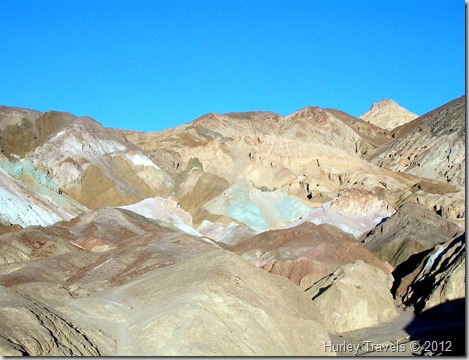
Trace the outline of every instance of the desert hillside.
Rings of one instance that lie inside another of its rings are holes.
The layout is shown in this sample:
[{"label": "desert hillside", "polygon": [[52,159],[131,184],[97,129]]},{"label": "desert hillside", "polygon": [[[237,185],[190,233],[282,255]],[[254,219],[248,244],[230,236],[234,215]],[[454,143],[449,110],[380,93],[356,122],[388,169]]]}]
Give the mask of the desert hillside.
[{"label": "desert hillside", "polygon": [[[55,111],[43,112],[0,105],[0,356],[318,356],[346,354],[331,345],[346,341],[362,347],[367,340],[383,344],[403,343],[403,355],[422,354],[424,348],[410,349],[410,341],[441,340],[435,329],[447,329],[445,341],[464,342],[465,263],[465,95],[419,117],[389,99],[376,103],[359,119],[339,110],[308,106],[285,116],[270,112],[209,113],[183,125],[158,132],[143,132],[106,128],[93,119]],[[465,353],[459,343],[453,354]]]}]

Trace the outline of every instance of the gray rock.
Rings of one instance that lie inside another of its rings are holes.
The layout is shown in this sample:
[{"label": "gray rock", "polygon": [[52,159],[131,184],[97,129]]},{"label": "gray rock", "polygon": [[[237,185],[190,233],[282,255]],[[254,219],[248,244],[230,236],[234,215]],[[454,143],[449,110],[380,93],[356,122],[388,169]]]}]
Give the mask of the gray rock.
[{"label": "gray rock", "polygon": [[4,356],[19,356],[23,355],[36,356],[99,356],[100,352],[93,343],[81,329],[43,302],[33,298],[28,295],[23,295],[16,291],[0,286],[0,354]]}]

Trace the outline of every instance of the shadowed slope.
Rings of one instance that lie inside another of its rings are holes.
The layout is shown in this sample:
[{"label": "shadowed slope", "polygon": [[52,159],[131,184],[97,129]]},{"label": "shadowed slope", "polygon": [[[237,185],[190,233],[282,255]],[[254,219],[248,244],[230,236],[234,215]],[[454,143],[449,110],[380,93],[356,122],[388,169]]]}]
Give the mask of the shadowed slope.
[{"label": "shadowed slope", "polygon": [[[396,295],[401,303],[408,307],[412,307],[416,313],[420,313],[429,312],[425,315],[442,319],[452,319],[460,321],[464,319],[464,302],[455,300],[465,299],[466,288],[465,287],[466,280],[465,251],[465,234],[441,244],[437,245],[424,257],[422,261],[414,265],[414,269],[400,281],[399,287],[396,290]],[[447,306],[443,306],[448,302]],[[449,303],[453,301],[452,305]]]}]

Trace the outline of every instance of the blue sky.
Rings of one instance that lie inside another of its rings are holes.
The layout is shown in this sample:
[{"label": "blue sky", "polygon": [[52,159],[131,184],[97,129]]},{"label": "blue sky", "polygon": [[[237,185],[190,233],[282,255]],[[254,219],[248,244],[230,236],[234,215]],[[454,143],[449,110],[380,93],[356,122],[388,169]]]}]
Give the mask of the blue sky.
[{"label": "blue sky", "polygon": [[465,3],[461,0],[230,0],[0,0],[0,79],[0,104],[46,111],[51,110],[68,111],[78,116],[87,115],[109,127],[147,131],[156,131],[186,123],[208,112],[224,113],[235,111],[267,110],[286,115],[308,105],[336,108],[357,117],[368,110],[372,103],[384,98],[391,98],[407,109],[421,115],[465,93]]}]

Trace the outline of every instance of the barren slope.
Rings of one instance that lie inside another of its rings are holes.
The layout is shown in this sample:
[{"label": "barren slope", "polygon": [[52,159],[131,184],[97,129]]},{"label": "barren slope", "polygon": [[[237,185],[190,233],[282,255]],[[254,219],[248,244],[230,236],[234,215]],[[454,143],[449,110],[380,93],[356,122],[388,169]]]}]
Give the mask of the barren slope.
[{"label": "barren slope", "polygon": [[404,172],[445,182],[463,187],[465,182],[465,95],[440,107],[394,130],[393,134],[396,140],[378,150],[370,159],[374,164],[399,172]]},{"label": "barren slope", "polygon": [[321,278],[338,269],[341,265],[358,260],[362,260],[381,269],[389,274],[391,268],[371,254],[367,249],[352,236],[335,227],[328,224],[317,225],[307,222],[296,227],[287,229],[267,231],[229,248],[256,266],[275,274],[285,277],[299,285],[304,289],[309,287]]},{"label": "barren slope", "polygon": [[363,237],[364,246],[378,257],[396,266],[405,261],[415,254],[422,252],[431,248],[437,244],[447,241],[462,231],[459,227],[437,215],[432,211],[419,204],[405,203],[389,219],[379,225]]},{"label": "barren slope", "polygon": [[143,150],[128,142],[119,132],[104,128],[91,118],[85,117],[78,118],[68,113],[50,111],[45,113],[39,113],[21,109],[2,107],[0,114],[2,135],[0,141],[2,152],[10,163],[26,162],[54,182],[63,192],[87,207],[95,208],[104,205],[125,205],[157,195],[168,195],[171,184],[171,178],[145,155]]},{"label": "barren slope", "polygon": [[117,355],[134,356],[279,356],[324,355],[323,341],[329,341],[328,333],[321,323],[321,318],[313,304],[299,289],[285,279],[272,276],[253,267],[237,256],[221,249],[201,255],[172,266],[154,270],[136,280],[101,293],[91,298],[67,302],[64,309],[76,322],[85,328],[94,328],[97,324],[107,330],[116,347],[111,353]]},{"label": "barren slope", "polygon": [[0,237],[0,242],[24,253],[29,261],[17,258],[11,263],[0,266],[0,348],[2,355],[79,355],[98,354],[107,356],[126,355],[323,355],[322,343],[330,339],[316,308],[303,293],[290,282],[257,269],[237,256],[220,248],[211,241],[181,232],[176,228],[157,220],[152,220],[123,209],[102,208],[70,221],[46,228],[24,229],[18,233],[14,242],[7,233]]}]

